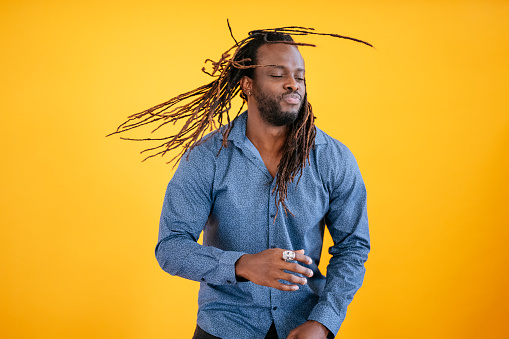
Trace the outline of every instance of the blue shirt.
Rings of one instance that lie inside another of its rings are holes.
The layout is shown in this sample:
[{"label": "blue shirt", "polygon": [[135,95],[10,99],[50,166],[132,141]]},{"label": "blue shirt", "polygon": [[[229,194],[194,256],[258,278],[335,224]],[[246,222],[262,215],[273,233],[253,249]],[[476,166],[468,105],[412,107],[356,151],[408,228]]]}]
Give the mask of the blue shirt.
[{"label": "blue shirt", "polygon": [[[220,151],[223,134],[217,133],[191,151],[183,157],[167,188],[161,216],[158,242],[155,252],[160,265],[167,273],[200,282],[198,324],[206,332],[224,339],[253,338],[264,338],[273,321],[280,338],[286,338],[290,331],[308,320],[317,320],[336,335],[345,316],[348,304],[362,284],[365,270],[364,265],[370,248],[366,204],[366,190],[354,156],[346,147],[317,128],[314,148],[311,152],[297,187],[295,181],[288,186],[287,206],[294,215],[286,215],[281,206],[276,206],[273,190],[275,183],[256,148],[245,135],[247,116],[246,112],[237,117],[228,138],[228,146]],[[280,248],[292,250],[304,249],[313,262],[309,267],[315,273],[298,291],[283,291],[235,279],[235,263],[244,253],[257,253],[269,248]],[[332,256],[325,277],[318,269],[326,224],[335,244],[328,249]],[[203,229],[203,245],[196,243]]]}]

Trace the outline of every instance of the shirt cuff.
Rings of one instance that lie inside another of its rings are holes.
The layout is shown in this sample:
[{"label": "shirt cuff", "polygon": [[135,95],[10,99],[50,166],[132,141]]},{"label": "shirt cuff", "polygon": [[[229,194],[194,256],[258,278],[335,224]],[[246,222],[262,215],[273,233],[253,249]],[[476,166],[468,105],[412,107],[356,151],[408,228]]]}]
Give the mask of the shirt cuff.
[{"label": "shirt cuff", "polygon": [[337,334],[344,318],[337,314],[334,308],[328,306],[324,304],[318,303],[314,308],[309,316],[307,320],[313,320],[318,322],[325,326],[335,337]]},{"label": "shirt cuff", "polygon": [[220,278],[219,284],[223,284],[228,285],[237,283],[235,272],[235,264],[238,259],[246,253],[241,252],[229,251],[225,251],[220,258],[219,262],[218,275]]}]

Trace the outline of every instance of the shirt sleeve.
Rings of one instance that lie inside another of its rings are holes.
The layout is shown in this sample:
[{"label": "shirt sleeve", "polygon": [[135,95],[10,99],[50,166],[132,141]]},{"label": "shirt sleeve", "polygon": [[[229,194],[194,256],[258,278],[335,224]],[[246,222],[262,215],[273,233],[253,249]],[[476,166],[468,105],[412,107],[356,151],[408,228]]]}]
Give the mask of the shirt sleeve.
[{"label": "shirt sleeve", "polygon": [[232,284],[237,282],[235,275],[235,262],[245,253],[222,250],[212,246],[201,246],[197,241],[209,217],[213,203],[213,187],[216,157],[213,153],[204,147],[195,147],[188,155],[184,154],[174,175],[168,185],[165,196],[160,221],[158,242],[154,252],[161,268],[170,274],[192,280],[205,282],[217,285]]},{"label": "shirt sleeve", "polygon": [[331,169],[329,209],[325,217],[326,224],[332,237],[334,245],[328,249],[332,256],[327,267],[326,284],[317,304],[309,315],[308,320],[315,320],[327,327],[335,336],[346,316],[347,307],[352,300],[356,292],[362,285],[365,272],[364,264],[367,259],[370,248],[370,244],[366,205],[366,189],[356,161],[353,155],[344,145],[340,144],[339,148],[340,152],[339,163],[333,164],[337,167]]}]

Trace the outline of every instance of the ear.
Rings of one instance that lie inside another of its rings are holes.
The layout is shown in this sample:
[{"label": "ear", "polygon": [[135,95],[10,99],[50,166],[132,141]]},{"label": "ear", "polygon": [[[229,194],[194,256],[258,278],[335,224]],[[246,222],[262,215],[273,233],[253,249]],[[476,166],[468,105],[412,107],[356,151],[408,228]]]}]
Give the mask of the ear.
[{"label": "ear", "polygon": [[242,90],[246,96],[250,96],[252,91],[252,88],[253,80],[247,76],[243,76],[240,80],[240,85],[242,89]]}]

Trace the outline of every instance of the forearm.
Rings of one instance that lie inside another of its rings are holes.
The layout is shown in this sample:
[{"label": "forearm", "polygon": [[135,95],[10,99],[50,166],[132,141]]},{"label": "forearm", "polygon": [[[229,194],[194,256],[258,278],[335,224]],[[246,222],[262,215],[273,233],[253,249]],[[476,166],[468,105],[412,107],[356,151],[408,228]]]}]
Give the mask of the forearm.
[{"label": "forearm", "polygon": [[158,243],[155,252],[158,262],[162,269],[170,274],[196,281],[200,281],[218,285],[225,284],[231,284],[236,282],[235,273],[235,262],[245,253],[230,251],[224,251],[211,246],[202,246],[192,239],[182,235],[174,234],[161,239]]},{"label": "forearm", "polygon": [[332,247],[330,251],[333,255],[327,268],[326,284],[318,302],[308,318],[308,320],[314,320],[320,322],[328,328],[334,333],[338,331],[345,318],[348,305],[350,304],[355,294],[362,285],[365,273],[365,269],[364,265],[369,251],[369,245],[364,242],[360,242],[355,246],[351,246],[346,249],[338,248],[339,246]]}]

